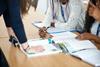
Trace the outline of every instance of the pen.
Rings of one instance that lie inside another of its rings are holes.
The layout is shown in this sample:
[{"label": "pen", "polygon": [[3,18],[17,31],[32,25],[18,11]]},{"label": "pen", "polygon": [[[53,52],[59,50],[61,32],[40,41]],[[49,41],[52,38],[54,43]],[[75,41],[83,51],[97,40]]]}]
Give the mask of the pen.
[{"label": "pen", "polygon": [[43,27],[41,28],[39,27],[40,30],[44,32],[46,32],[48,28],[51,28],[49,27]]},{"label": "pen", "polygon": [[63,44],[65,43],[60,43],[59,45],[60,47],[63,51],[65,53],[69,52],[69,51],[65,45]]}]

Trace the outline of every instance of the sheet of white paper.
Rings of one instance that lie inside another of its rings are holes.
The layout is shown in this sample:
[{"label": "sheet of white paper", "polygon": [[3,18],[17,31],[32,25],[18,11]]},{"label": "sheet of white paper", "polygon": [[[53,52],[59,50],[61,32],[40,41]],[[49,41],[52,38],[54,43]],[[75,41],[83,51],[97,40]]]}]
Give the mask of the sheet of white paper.
[{"label": "sheet of white paper", "polygon": [[35,21],[31,24],[37,28],[43,27],[44,25],[45,24],[40,21]]},{"label": "sheet of white paper", "polygon": [[53,45],[48,43],[48,42],[47,38],[46,40],[28,40],[28,43],[30,47],[34,46],[38,46],[41,45],[44,49],[44,51],[40,52],[34,52],[34,54],[28,54],[24,52],[26,55],[26,56],[31,57],[41,56],[46,55],[55,54],[63,51],[57,48]]},{"label": "sheet of white paper", "polygon": [[49,29],[48,27],[48,31],[47,29],[48,33],[53,34],[59,33],[66,32],[66,30],[58,28],[50,27]]},{"label": "sheet of white paper", "polygon": [[[50,28],[47,29],[47,32],[51,34],[59,33],[67,31],[63,29],[50,27]],[[31,24],[37,28],[40,28],[45,26],[44,23],[43,23],[40,21],[35,21]]]},{"label": "sheet of white paper", "polygon": [[65,31],[67,32],[58,33],[54,34],[50,34],[54,36],[53,39],[59,39],[57,40],[61,39],[60,40],[66,39],[64,40],[71,39],[72,39],[76,37],[77,35],[71,32]]}]

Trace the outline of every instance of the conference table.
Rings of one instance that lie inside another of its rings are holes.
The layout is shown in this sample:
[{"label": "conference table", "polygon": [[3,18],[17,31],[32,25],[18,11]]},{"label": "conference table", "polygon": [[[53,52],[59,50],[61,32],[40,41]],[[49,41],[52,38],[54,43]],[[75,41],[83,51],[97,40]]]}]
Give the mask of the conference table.
[{"label": "conference table", "polygon": [[[8,40],[9,38],[7,34],[7,31],[5,27],[4,23],[1,23],[5,21],[0,21],[0,26],[1,24],[0,29],[0,47],[4,53],[10,67],[91,67],[93,66],[77,58],[70,55],[66,55],[62,53],[60,53],[49,55],[35,57],[29,58],[18,48],[16,48],[12,45],[10,44]],[[37,33],[38,33],[38,30],[34,27],[33,27],[29,21],[29,18],[24,18],[25,22],[24,23],[26,33],[28,37],[28,39],[38,38],[39,37]],[[0,20],[2,20],[1,18]]]},{"label": "conference table", "polygon": [[13,47],[8,41],[7,42],[8,38],[4,38],[0,39],[0,46],[2,49],[5,55],[10,66],[11,67],[91,67],[93,66],[86,63],[81,60],[70,55],[66,55],[62,53],[60,53],[49,55],[35,57],[29,58],[25,55],[24,54],[21,50],[20,52],[20,49]]},{"label": "conference table", "polygon": [[[49,55],[35,57],[29,58],[18,48],[16,48],[12,45],[10,44],[8,40],[10,38],[6,35],[5,35],[1,37],[0,38],[0,46],[3,51],[5,55],[7,60],[10,67],[91,67],[93,66],[89,64],[84,62],[81,60],[70,55],[66,55],[62,53],[60,53]],[[38,34],[34,33],[34,35],[37,35],[38,38]],[[37,37],[33,37],[35,38]]]}]

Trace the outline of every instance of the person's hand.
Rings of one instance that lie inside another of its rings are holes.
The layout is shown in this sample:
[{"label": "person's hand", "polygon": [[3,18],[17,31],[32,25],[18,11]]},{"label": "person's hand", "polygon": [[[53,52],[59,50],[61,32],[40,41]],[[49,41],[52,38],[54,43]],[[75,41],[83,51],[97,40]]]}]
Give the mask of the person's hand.
[{"label": "person's hand", "polygon": [[84,34],[80,34],[80,35],[76,37],[76,39],[83,40],[92,40],[94,35],[90,33],[82,33]]},{"label": "person's hand", "polygon": [[33,54],[32,53],[34,54],[34,50],[36,52],[41,52],[45,50],[41,45],[35,46],[29,46],[27,42],[26,42],[20,45],[22,46],[19,48],[23,50],[27,53]]},{"label": "person's hand", "polygon": [[21,46],[23,49],[27,49],[29,46],[27,42],[26,42],[22,44],[21,45]]},{"label": "person's hand", "polygon": [[45,39],[51,38],[54,37],[47,32],[47,28],[45,27],[39,29],[39,34],[40,38]]},{"label": "person's hand", "polygon": [[46,27],[43,27],[39,29],[39,34],[40,38],[44,38],[43,39],[45,38],[47,33],[48,33]]}]

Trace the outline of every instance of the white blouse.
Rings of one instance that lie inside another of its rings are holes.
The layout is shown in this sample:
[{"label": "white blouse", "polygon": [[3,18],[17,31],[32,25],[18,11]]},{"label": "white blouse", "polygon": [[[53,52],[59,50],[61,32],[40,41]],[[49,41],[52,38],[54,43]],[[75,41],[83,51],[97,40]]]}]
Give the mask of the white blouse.
[{"label": "white blouse", "polygon": [[[97,34],[98,25],[100,24],[99,22],[95,22],[95,24],[94,22],[91,29],[91,33],[95,35]],[[100,29],[99,27],[99,32],[98,36],[100,36]]]},{"label": "white blouse", "polygon": [[[50,5],[47,12],[47,13],[43,22],[44,24],[44,26],[49,27],[47,26],[51,26],[50,25],[52,21],[52,20],[55,21],[55,27],[56,27],[68,30],[72,30],[81,29],[82,28],[84,24],[80,22],[78,23],[77,21],[80,15],[84,12],[82,4],[83,3],[79,0],[69,0],[69,4],[66,6],[70,6],[68,7],[69,9],[68,10],[69,14],[68,12],[69,16],[65,14],[67,13],[64,14],[66,15],[64,15],[67,21],[65,23],[64,21],[61,14],[61,10],[60,7],[61,9],[59,2],[56,8],[58,10],[55,10],[56,15],[56,19],[54,20],[52,18],[52,9]],[[65,7],[63,4],[63,9]],[[65,13],[65,8],[64,11]]]}]

